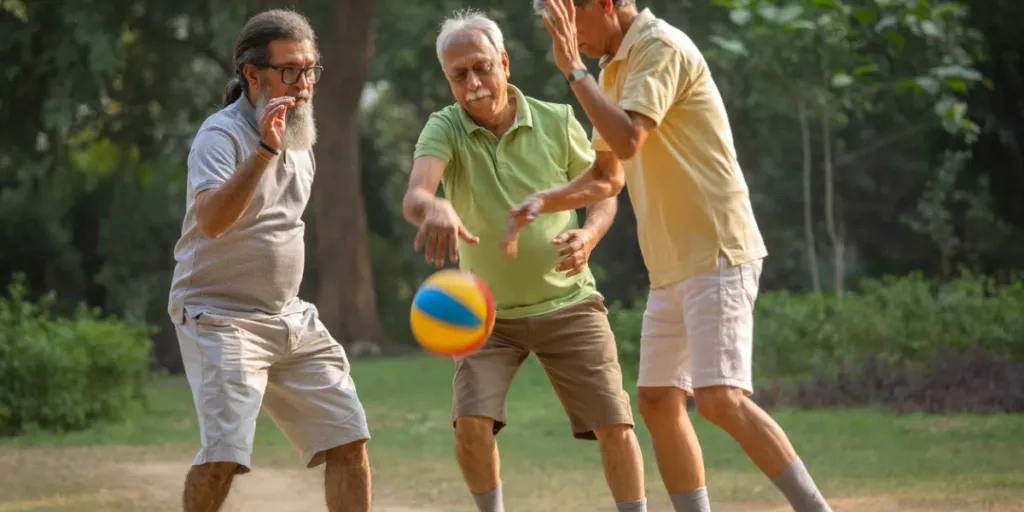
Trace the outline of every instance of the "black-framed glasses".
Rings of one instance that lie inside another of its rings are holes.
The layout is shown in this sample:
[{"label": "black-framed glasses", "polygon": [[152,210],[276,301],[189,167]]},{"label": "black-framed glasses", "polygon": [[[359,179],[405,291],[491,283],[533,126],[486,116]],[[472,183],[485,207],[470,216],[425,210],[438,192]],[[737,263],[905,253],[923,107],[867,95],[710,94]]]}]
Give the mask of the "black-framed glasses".
[{"label": "black-framed glasses", "polygon": [[269,65],[265,67],[280,71],[282,82],[288,85],[292,85],[298,83],[299,79],[304,76],[308,83],[313,84],[318,82],[324,68],[318,65],[309,67],[279,66]]}]

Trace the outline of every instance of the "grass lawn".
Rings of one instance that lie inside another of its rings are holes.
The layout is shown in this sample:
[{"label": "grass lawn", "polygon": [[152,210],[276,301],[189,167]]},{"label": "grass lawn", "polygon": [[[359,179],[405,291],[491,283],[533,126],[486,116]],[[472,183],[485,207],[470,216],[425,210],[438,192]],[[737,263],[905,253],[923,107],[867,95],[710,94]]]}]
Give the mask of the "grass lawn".
[{"label": "grass lawn", "polygon": [[[896,416],[870,411],[817,411],[775,410],[771,413],[787,432],[836,510],[1024,510],[1024,416]],[[160,377],[154,381],[146,414],[121,423],[100,425],[86,431],[63,435],[31,434],[0,441],[0,512],[34,510],[181,510],[176,500],[184,472],[196,449],[198,435],[190,396],[184,377]],[[369,416],[373,437],[370,445],[376,493],[381,503],[424,506],[423,510],[474,510],[454,459],[450,418],[452,363],[426,356],[395,359],[354,361],[354,375]],[[538,364],[531,358],[518,376],[508,401],[509,425],[499,437],[508,510],[615,510],[603,479],[596,442],[574,440],[558,402]],[[705,455],[708,485],[716,510],[784,510],[785,502],[729,437],[694,414],[693,418]],[[268,417],[259,419],[252,473],[239,481],[280,470],[313,478],[318,473],[307,471]],[[169,475],[147,499],[145,507],[118,505],[120,495],[130,495],[132,479],[149,471],[143,462],[171,467]],[[645,456],[651,511],[670,510],[656,470],[649,438],[643,426],[637,429]]]}]

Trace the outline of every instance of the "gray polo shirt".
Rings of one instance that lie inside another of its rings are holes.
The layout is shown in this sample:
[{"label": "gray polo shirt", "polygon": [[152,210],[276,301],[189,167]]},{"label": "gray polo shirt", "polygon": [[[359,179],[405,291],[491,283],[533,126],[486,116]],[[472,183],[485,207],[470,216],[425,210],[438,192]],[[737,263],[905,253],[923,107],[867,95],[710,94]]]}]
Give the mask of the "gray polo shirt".
[{"label": "gray polo shirt", "polygon": [[315,172],[315,164],[312,150],[284,151],[269,164],[252,201],[239,220],[217,239],[209,239],[202,235],[197,226],[194,200],[197,193],[221,185],[254,154],[260,139],[257,112],[244,94],[235,102],[206,119],[194,139],[188,158],[186,207],[181,236],[174,249],[177,262],[170,291],[168,311],[173,321],[180,324],[187,315],[195,316],[204,310],[247,316],[273,316],[301,311],[306,306],[297,296],[303,274],[305,257],[304,224],[301,218],[309,199]]}]

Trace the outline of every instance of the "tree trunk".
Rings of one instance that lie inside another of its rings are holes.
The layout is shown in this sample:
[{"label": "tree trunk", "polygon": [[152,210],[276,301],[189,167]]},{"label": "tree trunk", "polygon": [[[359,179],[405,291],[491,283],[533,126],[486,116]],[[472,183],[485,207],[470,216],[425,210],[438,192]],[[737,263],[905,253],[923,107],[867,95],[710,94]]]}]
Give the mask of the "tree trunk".
[{"label": "tree trunk", "polygon": [[841,297],[843,293],[845,271],[844,241],[842,235],[837,227],[835,212],[836,210],[834,184],[834,165],[832,149],[831,111],[827,99],[823,105],[821,121],[825,194],[824,198],[826,227],[833,248],[833,274],[834,280],[833,284],[835,293]]},{"label": "tree trunk", "polygon": [[804,230],[807,255],[807,263],[812,285],[812,289],[816,294],[821,292],[820,274],[816,254],[816,241],[813,226],[812,189],[812,152],[806,98],[801,96],[798,100],[798,114],[800,126],[803,154],[803,187],[804,217]]},{"label": "tree trunk", "polygon": [[316,92],[320,129],[316,153],[318,167],[314,197],[316,201],[317,257],[318,266],[317,303],[324,324],[343,345],[381,342],[381,329],[371,264],[367,220],[362,192],[357,125],[359,104],[373,51],[372,0],[350,0],[343,2],[335,2],[326,10],[331,13],[325,30],[321,30],[319,49],[323,55],[324,74]]}]

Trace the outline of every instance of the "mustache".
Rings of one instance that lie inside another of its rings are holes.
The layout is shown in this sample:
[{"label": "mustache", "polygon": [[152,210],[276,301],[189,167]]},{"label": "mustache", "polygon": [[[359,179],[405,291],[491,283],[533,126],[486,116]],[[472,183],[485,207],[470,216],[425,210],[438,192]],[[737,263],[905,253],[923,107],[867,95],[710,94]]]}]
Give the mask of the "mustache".
[{"label": "mustache", "polygon": [[485,88],[481,88],[474,92],[468,93],[466,97],[467,101],[471,101],[492,96],[491,90]]}]

